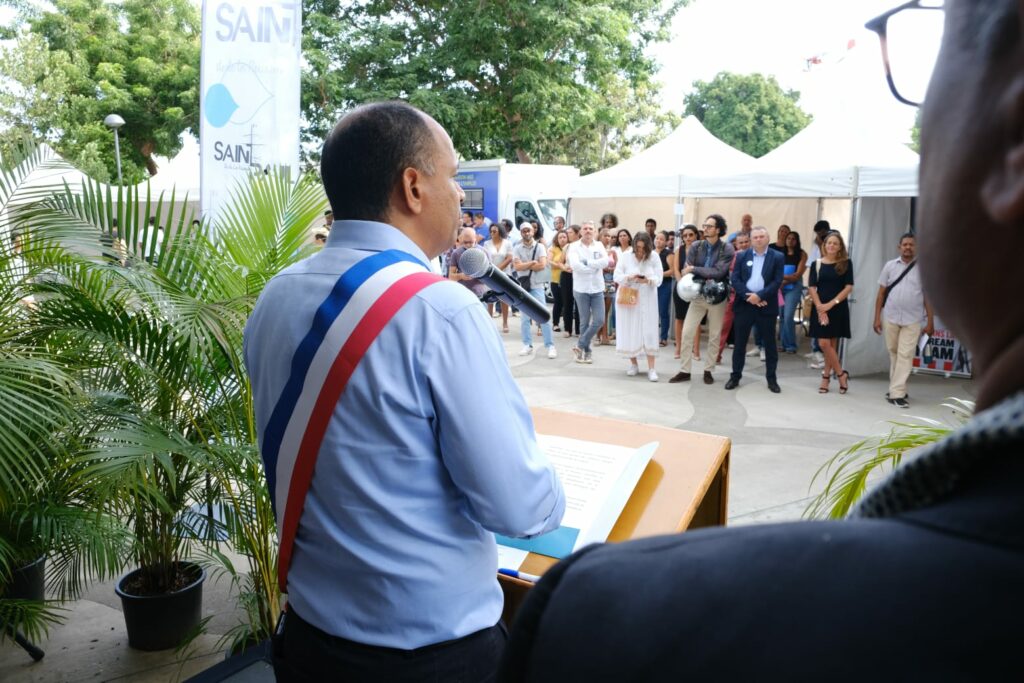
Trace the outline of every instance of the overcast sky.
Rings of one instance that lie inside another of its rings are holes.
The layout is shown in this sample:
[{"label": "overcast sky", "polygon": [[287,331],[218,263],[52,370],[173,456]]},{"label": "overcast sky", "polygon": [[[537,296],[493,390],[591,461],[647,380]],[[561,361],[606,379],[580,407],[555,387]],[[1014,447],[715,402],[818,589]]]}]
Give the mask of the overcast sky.
[{"label": "overcast sky", "polygon": [[[709,80],[721,71],[773,74],[784,88],[800,90],[802,108],[817,116],[849,115],[858,111],[856,118],[886,134],[909,138],[909,129],[913,124],[915,109],[896,102],[886,86],[877,36],[862,27],[866,21],[899,4],[899,0],[695,0],[675,17],[672,42],[657,46],[654,52],[662,64],[663,99],[666,106],[680,112],[683,98],[694,80]],[[806,59],[824,53],[823,64],[806,71]],[[937,36],[920,36],[921,52],[936,44]],[[852,51],[845,50],[850,39],[857,45]]]}]

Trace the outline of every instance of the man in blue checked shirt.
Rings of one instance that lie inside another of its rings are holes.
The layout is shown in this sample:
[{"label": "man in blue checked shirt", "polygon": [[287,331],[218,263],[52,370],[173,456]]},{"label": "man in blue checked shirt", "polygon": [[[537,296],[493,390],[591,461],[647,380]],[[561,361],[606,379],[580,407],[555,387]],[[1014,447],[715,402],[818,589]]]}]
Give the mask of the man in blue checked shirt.
[{"label": "man in blue checked shirt", "polygon": [[[565,508],[564,493],[552,467],[537,446],[532,419],[509,370],[499,334],[476,297],[463,286],[430,274],[427,264],[455,242],[464,194],[456,181],[457,157],[449,136],[436,121],[403,102],[383,102],[356,108],[339,122],[323,146],[321,174],[336,219],[324,250],[273,277],[258,301],[246,328],[245,345],[261,447],[282,538],[280,572],[287,582],[288,610],[274,663],[278,680],[474,681],[491,679],[505,643],[494,533],[528,537],[557,529]],[[467,405],[485,406],[472,421],[463,418]]]}]

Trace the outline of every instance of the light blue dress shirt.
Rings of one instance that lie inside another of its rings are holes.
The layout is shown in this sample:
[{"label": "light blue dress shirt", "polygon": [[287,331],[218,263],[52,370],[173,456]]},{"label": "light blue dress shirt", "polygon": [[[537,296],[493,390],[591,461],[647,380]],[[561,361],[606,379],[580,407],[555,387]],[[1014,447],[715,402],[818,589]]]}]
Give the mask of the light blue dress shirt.
[{"label": "light blue dress shirt", "polygon": [[[531,415],[511,375],[500,336],[481,303],[464,286],[446,281],[427,286],[403,306],[366,352],[338,403],[324,437],[296,537],[288,581],[288,601],[301,617],[327,633],[365,644],[410,649],[461,637],[494,625],[500,617],[504,598],[496,579],[497,557],[493,532],[528,537],[556,529],[564,512],[565,495],[550,463],[537,446]],[[310,327],[314,313],[344,271],[374,252],[397,248],[426,263],[428,259],[414,243],[391,225],[359,221],[335,221],[325,249],[275,276],[263,292],[245,329],[245,357],[251,380],[260,439],[289,374],[291,357]]]},{"label": "light blue dress shirt", "polygon": [[751,275],[747,281],[746,286],[748,292],[756,294],[762,290],[765,286],[762,272],[767,254],[767,248],[765,253],[759,254],[753,249],[750,249],[751,257],[753,263],[752,268]]}]

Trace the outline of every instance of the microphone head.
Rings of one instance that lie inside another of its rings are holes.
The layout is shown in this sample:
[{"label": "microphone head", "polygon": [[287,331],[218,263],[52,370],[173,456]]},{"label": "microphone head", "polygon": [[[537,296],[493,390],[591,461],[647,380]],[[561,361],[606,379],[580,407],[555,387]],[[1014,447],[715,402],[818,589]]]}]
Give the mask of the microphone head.
[{"label": "microphone head", "polygon": [[458,258],[458,266],[460,271],[464,274],[472,278],[477,278],[482,276],[487,272],[490,261],[489,257],[483,249],[473,247],[465,250]]}]

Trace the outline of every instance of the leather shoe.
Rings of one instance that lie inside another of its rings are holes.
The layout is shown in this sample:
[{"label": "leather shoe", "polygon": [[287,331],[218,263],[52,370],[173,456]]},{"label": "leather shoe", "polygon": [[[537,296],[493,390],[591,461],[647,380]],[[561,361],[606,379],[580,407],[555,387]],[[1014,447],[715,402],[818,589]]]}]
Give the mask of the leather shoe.
[{"label": "leather shoe", "polygon": [[688,381],[691,379],[691,374],[684,372],[679,372],[675,375],[669,379],[669,383],[676,383]]},{"label": "leather shoe", "polygon": [[739,386],[739,380],[732,378],[730,378],[726,383],[724,387],[727,390],[733,390]]},{"label": "leather shoe", "polygon": [[703,379],[704,383],[709,385],[714,383],[714,379],[711,372],[705,371],[703,375]]},{"label": "leather shoe", "polygon": [[781,393],[781,389],[777,382],[768,382],[768,388],[771,392],[776,394]]}]

